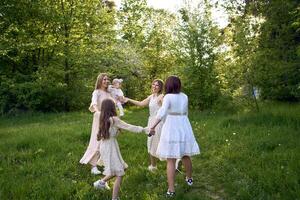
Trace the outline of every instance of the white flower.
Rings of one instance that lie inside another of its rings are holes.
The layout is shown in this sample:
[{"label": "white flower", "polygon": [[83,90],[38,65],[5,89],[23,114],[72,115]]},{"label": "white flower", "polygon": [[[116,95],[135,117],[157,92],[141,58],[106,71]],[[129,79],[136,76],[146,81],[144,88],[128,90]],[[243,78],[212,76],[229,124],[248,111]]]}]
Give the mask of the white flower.
[{"label": "white flower", "polygon": [[234,133],[233,131],[233,135],[236,135],[235,131]]}]

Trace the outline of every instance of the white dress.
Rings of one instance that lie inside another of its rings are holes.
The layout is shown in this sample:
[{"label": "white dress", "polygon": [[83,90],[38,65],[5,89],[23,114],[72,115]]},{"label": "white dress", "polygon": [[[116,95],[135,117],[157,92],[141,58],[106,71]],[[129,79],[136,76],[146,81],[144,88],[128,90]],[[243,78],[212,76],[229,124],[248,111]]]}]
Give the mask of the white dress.
[{"label": "white dress", "polygon": [[116,137],[117,137],[119,133],[118,129],[122,129],[127,130],[131,132],[140,133],[143,131],[145,131],[143,127],[139,126],[136,126],[128,124],[121,120],[117,117],[113,117],[112,119],[111,117],[111,123],[109,131],[110,137],[107,139],[101,139],[100,142],[100,149],[99,147],[100,154],[100,158],[98,162],[99,165],[104,165],[104,170],[103,174],[106,175],[118,176],[122,176],[125,174],[125,170],[128,166],[125,162],[122,157]]},{"label": "white dress", "polygon": [[192,156],[200,153],[199,147],[195,139],[191,125],[189,120],[187,116],[188,112],[188,97],[183,92],[178,94],[168,94],[164,97],[162,106],[159,110],[157,114],[156,118],[161,119],[166,116],[166,118],[162,128],[160,140],[157,150],[157,154],[161,158],[173,158],[180,159],[184,156]]},{"label": "white dress", "polygon": [[96,106],[99,111],[101,111],[101,105],[103,100],[108,98],[112,99],[111,94],[105,91],[98,89],[93,91],[92,96],[91,103],[89,109],[90,111],[94,113],[93,116],[93,120],[91,134],[89,144],[83,156],[80,161],[81,164],[85,164],[89,163],[93,166],[95,166],[96,165],[99,158],[99,143],[97,140],[97,135],[99,128],[99,126],[100,112],[96,112],[95,108]]},{"label": "white dress", "polygon": [[[159,158],[159,157],[157,154],[157,149],[160,138],[163,122],[161,122],[156,126],[155,131],[155,135],[148,137],[147,141],[147,145],[148,153],[153,156]],[[161,106],[159,103],[159,96],[150,95],[149,106],[149,111],[150,115],[148,119],[148,123],[147,127],[151,127],[155,121],[157,113]]]},{"label": "white dress", "polygon": [[124,109],[121,102],[117,99],[120,97],[124,97],[124,95],[123,91],[119,88],[115,88],[111,85],[109,85],[108,90],[108,92],[110,92],[116,103],[118,110],[119,108],[120,116],[123,116],[124,114]]}]

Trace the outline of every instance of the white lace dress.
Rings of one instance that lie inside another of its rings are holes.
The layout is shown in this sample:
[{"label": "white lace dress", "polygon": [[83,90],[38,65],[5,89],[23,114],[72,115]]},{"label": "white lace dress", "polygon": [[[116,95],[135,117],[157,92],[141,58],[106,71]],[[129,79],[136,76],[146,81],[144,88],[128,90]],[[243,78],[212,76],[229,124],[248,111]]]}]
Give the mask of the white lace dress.
[{"label": "white lace dress", "polygon": [[[148,137],[147,142],[147,146],[148,152],[149,154],[158,158],[160,158],[159,157],[156,152],[157,152],[157,149],[160,138],[163,122],[161,122],[156,126],[155,131],[155,135]],[[161,106],[159,103],[159,96],[150,95],[149,106],[149,111],[150,115],[148,119],[148,127],[151,127],[152,125],[155,121],[157,113]]]},{"label": "white lace dress", "polygon": [[122,176],[125,174],[125,170],[128,166],[123,159],[121,154],[117,140],[117,137],[119,133],[118,129],[122,129],[127,130],[131,132],[140,133],[144,131],[144,128],[140,126],[136,126],[128,124],[121,120],[117,117],[113,117],[112,119],[111,117],[111,123],[109,131],[110,135],[109,139],[104,139],[100,140],[100,149],[99,147],[100,154],[100,158],[98,162],[99,165],[103,165],[104,166],[104,170],[103,174],[106,175],[118,176]]},{"label": "white lace dress", "polygon": [[164,97],[162,106],[159,110],[157,114],[156,118],[161,119],[166,116],[166,118],[162,128],[161,135],[157,150],[157,155],[161,158],[173,158],[180,159],[184,156],[192,156],[200,153],[199,147],[195,139],[191,125],[187,115],[188,113],[188,97],[183,93],[177,94],[168,94]]}]

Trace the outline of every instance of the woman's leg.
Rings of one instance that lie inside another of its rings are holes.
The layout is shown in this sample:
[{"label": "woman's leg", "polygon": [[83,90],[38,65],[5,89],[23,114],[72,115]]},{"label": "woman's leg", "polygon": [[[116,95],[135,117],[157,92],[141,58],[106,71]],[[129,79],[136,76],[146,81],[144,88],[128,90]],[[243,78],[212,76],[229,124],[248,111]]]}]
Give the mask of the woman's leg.
[{"label": "woman's leg", "polygon": [[117,176],[115,181],[114,184],[113,189],[112,198],[115,199],[117,198],[119,193],[120,187],[122,180],[122,176]]},{"label": "woman's leg", "polygon": [[122,104],[119,102],[117,102],[117,106],[119,110],[119,114],[120,116],[124,116],[124,110]]},{"label": "woman's leg", "polygon": [[192,178],[192,164],[191,160],[189,156],[185,156],[182,158],[182,162],[185,168],[186,173],[186,177],[188,178]]},{"label": "woman's leg", "polygon": [[91,173],[95,175],[101,174],[101,170],[100,172],[99,169],[97,167],[97,162],[100,156],[98,152],[96,153],[95,154],[89,162],[89,163],[91,166]]},{"label": "woman's leg", "polygon": [[176,159],[170,158],[171,159],[167,159],[167,174],[168,186],[168,190],[171,192],[175,192],[175,165]]}]

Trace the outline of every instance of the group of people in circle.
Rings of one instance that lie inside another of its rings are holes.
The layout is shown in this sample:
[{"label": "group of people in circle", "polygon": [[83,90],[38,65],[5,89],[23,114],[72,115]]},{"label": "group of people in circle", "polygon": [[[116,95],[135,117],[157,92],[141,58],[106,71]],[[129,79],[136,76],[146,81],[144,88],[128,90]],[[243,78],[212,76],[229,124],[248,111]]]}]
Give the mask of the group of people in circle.
[{"label": "group of people in circle", "polygon": [[[98,189],[109,189],[108,181],[115,177],[113,186],[112,197],[113,200],[119,199],[119,192],[123,176],[128,165],[123,159],[121,153],[117,140],[119,134],[121,129],[136,133],[144,133],[148,135],[147,140],[147,147],[150,158],[150,164],[147,170],[152,171],[157,170],[157,159],[165,160],[167,164],[167,176],[168,188],[166,194],[167,198],[175,196],[175,187],[176,161],[181,160],[185,170],[185,178],[186,182],[189,186],[193,185],[191,156],[199,154],[200,150],[194,135],[188,116],[188,96],[181,91],[181,80],[176,76],[170,76],[166,79],[165,84],[159,78],[153,81],[151,87],[151,94],[141,102],[124,96],[120,89],[122,79],[114,79],[113,82],[119,82],[110,86],[110,80],[108,74],[102,73],[98,75],[89,110],[94,113],[93,118],[92,129],[89,144],[83,156],[79,162],[83,164],[90,164],[92,168],[91,173],[96,175],[102,172],[98,170],[97,165],[103,165],[105,170],[101,173],[105,176],[94,183],[94,187]],[[121,103],[131,103],[137,106],[144,107],[149,106],[149,115],[148,122],[146,127],[132,125],[121,120],[117,113],[117,107],[122,117],[124,114]],[[117,92],[120,95],[113,95]]]}]

